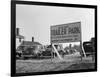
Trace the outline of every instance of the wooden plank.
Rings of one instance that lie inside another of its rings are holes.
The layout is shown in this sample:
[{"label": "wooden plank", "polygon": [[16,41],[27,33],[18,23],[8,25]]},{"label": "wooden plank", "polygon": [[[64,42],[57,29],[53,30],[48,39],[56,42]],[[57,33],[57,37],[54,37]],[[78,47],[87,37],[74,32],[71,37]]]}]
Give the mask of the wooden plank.
[{"label": "wooden plank", "polygon": [[59,53],[58,52],[53,43],[52,46],[54,48],[54,52],[58,54],[57,55],[60,60],[64,60],[63,59]]}]

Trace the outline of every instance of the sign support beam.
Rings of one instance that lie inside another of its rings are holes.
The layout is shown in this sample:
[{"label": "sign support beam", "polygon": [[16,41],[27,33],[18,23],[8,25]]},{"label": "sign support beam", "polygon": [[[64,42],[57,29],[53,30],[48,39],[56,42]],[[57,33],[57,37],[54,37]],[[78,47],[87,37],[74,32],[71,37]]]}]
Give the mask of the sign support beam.
[{"label": "sign support beam", "polygon": [[86,54],[83,48],[82,41],[82,34],[81,25],[80,28],[80,32],[81,30],[80,35],[80,44],[81,52],[83,52],[85,58],[86,56]]},{"label": "sign support beam", "polygon": [[84,57],[86,57],[86,54],[84,50],[82,45],[82,41],[80,41],[81,52],[82,51],[84,55]]},{"label": "sign support beam", "polygon": [[63,59],[59,53],[58,52],[55,46],[54,45],[56,44],[52,44],[52,46],[54,50],[54,51],[57,55],[60,60],[64,60]]}]

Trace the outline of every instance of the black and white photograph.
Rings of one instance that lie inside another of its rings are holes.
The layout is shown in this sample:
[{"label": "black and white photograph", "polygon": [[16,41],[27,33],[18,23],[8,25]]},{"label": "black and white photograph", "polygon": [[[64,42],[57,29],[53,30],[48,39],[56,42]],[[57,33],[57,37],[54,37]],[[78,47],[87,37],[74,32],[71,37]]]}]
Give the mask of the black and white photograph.
[{"label": "black and white photograph", "polygon": [[65,4],[66,6],[61,7],[63,6],[47,5],[41,5],[40,3],[34,4],[36,2],[33,2],[33,4],[26,4],[16,3],[15,18],[15,42],[16,40],[15,47],[15,56],[16,74],[20,74],[31,73],[34,75],[35,73],[50,72],[59,72],[59,71],[63,72],[63,71],[67,73],[68,71],[72,71],[72,72],[76,71],[80,72],[81,70],[85,71],[86,70],[96,70],[96,52],[97,54],[96,47],[96,40],[95,29],[96,25],[95,18],[95,8],[77,7],[73,7],[67,6],[67,4]]}]

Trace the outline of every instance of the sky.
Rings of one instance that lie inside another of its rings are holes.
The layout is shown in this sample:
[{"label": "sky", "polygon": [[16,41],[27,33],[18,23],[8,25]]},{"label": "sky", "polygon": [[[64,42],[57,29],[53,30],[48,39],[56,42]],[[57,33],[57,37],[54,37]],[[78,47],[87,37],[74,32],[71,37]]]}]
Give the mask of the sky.
[{"label": "sky", "polygon": [[89,41],[93,36],[94,38],[94,23],[95,25],[94,20],[94,9],[82,8],[65,7],[49,6],[32,5],[28,5],[18,4],[16,6],[16,27],[19,28],[20,28],[20,35],[21,35],[25,36],[25,40],[30,41],[31,41],[33,35],[34,39],[34,41],[35,41],[39,42],[44,45],[49,44],[50,44],[50,26],[62,24],[64,24],[76,22],[81,22],[81,28],[82,38],[82,42],[87,41]]}]

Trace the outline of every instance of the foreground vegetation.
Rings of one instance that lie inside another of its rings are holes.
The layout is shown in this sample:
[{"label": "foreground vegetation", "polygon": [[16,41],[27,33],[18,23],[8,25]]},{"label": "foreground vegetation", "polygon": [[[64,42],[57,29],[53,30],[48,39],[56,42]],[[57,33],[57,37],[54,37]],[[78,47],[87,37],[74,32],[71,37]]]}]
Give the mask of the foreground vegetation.
[{"label": "foreground vegetation", "polygon": [[69,70],[74,70],[89,69],[94,69],[95,68],[95,64],[94,61],[91,60],[91,58],[86,58],[81,61],[80,58],[76,58],[70,59],[71,58],[67,59],[67,58],[62,61],[58,59],[50,59],[36,60],[31,59],[33,60],[17,60],[16,63],[16,72],[19,73],[26,73],[35,72],[39,72],[54,71]]}]

